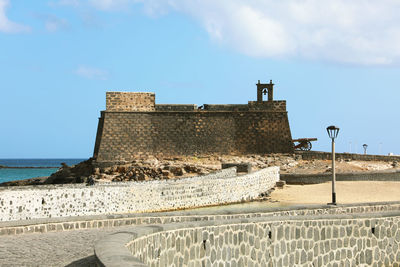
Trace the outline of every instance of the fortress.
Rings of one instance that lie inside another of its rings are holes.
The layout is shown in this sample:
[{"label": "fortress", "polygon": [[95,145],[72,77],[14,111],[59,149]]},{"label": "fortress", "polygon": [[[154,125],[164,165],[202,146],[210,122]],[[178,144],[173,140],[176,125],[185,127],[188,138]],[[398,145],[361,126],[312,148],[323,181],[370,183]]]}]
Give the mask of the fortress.
[{"label": "fortress", "polygon": [[[281,205],[275,208],[266,201],[264,205],[233,207],[227,206],[205,210],[182,210],[193,208],[229,204],[259,199],[273,189],[279,180],[285,180],[290,184],[325,183],[325,174],[281,176],[279,166],[271,166],[244,174],[235,166],[204,175],[175,179],[158,179],[137,181],[65,184],[52,184],[37,186],[0,187],[0,252],[1,264],[13,266],[149,266],[400,266],[400,202],[361,203],[330,205]],[[94,155],[99,165],[127,161],[143,155],[260,154],[278,152],[292,152],[293,148],[285,101],[273,101],[273,82],[266,84],[257,83],[257,100],[241,105],[204,105],[201,109],[193,105],[156,105],[154,93],[133,93],[107,92],[107,105],[99,120]],[[343,180],[399,181],[397,171],[377,174],[368,173],[346,176]],[[396,157],[350,154],[338,154],[338,159],[399,161]],[[301,153],[302,159],[329,159],[329,152]],[[263,94],[268,94],[268,100],[263,102]],[[39,238],[31,233],[44,235]]]},{"label": "fortress", "polygon": [[[257,81],[257,101],[250,101],[246,104],[214,105],[203,104],[200,108],[193,104],[155,104],[155,93],[119,92],[106,92],[106,110],[102,111],[99,120],[94,152],[94,157],[97,162],[105,162],[128,161],[143,155],[157,155],[162,156],[185,155],[228,154],[238,155],[249,154],[284,153],[289,153],[293,152],[292,140],[286,108],[286,101],[273,101],[273,81],[264,84]],[[263,94],[268,96],[267,102],[263,100]]]}]

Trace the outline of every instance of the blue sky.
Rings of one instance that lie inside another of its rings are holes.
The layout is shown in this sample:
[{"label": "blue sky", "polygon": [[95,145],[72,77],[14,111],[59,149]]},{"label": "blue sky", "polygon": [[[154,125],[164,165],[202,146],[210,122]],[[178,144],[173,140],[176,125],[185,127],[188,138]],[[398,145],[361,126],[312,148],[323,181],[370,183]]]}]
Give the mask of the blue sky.
[{"label": "blue sky", "polygon": [[276,85],[275,99],[286,99],[293,138],[318,137],[314,149],[329,151],[330,143],[325,128],[333,123],[341,128],[337,142],[337,151],[362,153],[362,144],[369,144],[368,152],[377,154],[400,153],[398,138],[399,127],[400,37],[400,2],[387,0],[380,1],[308,0],[287,0],[283,1],[261,0],[202,1],[188,0],[151,1],[129,0],[72,0],[30,1],[0,0],[0,80],[1,84],[0,111],[0,158],[91,157],[93,149],[99,114],[105,107],[105,91],[145,91],[156,92],[156,103],[245,103],[256,98],[255,82],[273,80]]}]

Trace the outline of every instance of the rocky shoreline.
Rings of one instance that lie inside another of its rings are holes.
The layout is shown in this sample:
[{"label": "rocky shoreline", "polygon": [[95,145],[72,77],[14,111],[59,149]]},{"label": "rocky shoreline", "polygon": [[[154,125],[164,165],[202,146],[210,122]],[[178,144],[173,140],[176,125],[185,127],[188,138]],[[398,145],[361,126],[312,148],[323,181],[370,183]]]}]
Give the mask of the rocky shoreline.
[{"label": "rocky shoreline", "polygon": [[36,185],[40,185],[44,184],[44,181],[49,178],[47,177],[36,177],[27,179],[20,180],[16,180],[0,183],[0,187],[11,186],[19,186]]},{"label": "rocky shoreline", "polygon": [[293,160],[293,155],[276,155],[274,156],[269,156],[268,159],[257,156],[238,157],[234,156],[175,157],[171,158],[159,158],[153,157],[139,158],[130,162],[122,162],[111,164],[100,164],[91,158],[73,166],[67,166],[64,162],[58,171],[46,178],[36,178],[17,181],[12,181],[0,184],[0,186],[10,186],[29,185],[52,184],[84,183],[89,184],[106,182],[129,181],[141,181],[171,179],[202,175],[217,171],[224,167],[235,166],[240,166],[239,172],[261,169],[270,166],[277,166],[278,162],[284,162],[283,157]]},{"label": "rocky shoreline", "polygon": [[[230,166],[238,166],[238,172],[248,172],[272,166],[279,166],[281,174],[306,174],[327,173],[331,172],[331,162],[328,160],[303,160],[301,155],[297,154],[267,154],[269,155],[223,156],[207,156],[197,157],[193,156],[166,158],[149,157],[139,158],[130,162],[108,163],[98,163],[92,158],[81,162],[73,166],[67,166],[64,162],[58,171],[48,177],[42,177],[2,183],[0,186],[9,186],[55,184],[84,183],[89,185],[96,183],[126,181],[142,181],[168,179],[176,179],[180,178],[207,174]],[[338,160],[337,165],[337,173],[367,172],[391,170],[400,170],[400,165],[396,162]]]}]

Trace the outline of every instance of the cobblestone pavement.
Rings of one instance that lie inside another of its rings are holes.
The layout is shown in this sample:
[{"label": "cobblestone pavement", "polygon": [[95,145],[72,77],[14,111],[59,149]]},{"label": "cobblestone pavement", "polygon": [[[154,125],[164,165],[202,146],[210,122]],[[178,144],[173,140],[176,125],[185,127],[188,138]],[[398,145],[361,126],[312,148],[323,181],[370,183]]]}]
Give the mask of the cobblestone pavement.
[{"label": "cobblestone pavement", "polygon": [[118,228],[82,230],[78,230],[67,232],[56,232],[40,234],[30,234],[0,237],[0,267],[13,266],[66,266],[70,267],[75,266],[94,266],[94,258],[93,254],[94,248],[94,243],[100,238],[112,232],[122,231],[129,227],[116,227]]}]

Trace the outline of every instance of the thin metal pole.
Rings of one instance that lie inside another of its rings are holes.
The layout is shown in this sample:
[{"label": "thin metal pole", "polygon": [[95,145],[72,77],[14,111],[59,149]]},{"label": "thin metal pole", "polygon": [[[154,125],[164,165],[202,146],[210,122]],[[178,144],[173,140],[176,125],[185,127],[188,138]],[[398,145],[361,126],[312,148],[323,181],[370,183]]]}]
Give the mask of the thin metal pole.
[{"label": "thin metal pole", "polygon": [[335,205],[336,205],[336,199],[335,184],[336,180],[335,165],[335,145],[334,138],[332,138],[332,204]]}]

